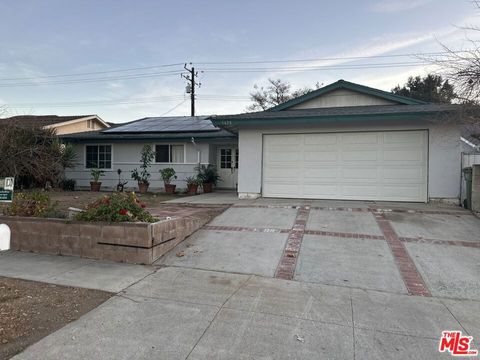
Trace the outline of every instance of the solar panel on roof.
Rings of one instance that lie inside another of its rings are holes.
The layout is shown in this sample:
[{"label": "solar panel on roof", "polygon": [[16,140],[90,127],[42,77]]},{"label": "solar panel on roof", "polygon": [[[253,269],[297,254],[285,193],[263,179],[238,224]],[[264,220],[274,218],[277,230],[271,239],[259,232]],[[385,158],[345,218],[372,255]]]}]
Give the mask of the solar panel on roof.
[{"label": "solar panel on roof", "polygon": [[220,128],[215,127],[207,117],[196,116],[198,117],[181,116],[179,117],[155,117],[142,119],[110,129],[105,130],[104,133],[135,132],[184,132],[207,131],[218,131]]}]

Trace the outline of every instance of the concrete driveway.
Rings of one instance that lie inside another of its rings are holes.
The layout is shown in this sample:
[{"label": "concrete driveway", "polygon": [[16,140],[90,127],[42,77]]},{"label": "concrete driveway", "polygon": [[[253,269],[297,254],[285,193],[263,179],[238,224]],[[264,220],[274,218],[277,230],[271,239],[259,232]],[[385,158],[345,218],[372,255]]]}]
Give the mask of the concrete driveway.
[{"label": "concrete driveway", "polygon": [[315,283],[422,296],[433,296],[480,300],[480,220],[462,208],[421,204],[354,202],[275,200],[261,199],[247,204],[238,202],[158,262],[162,265],[249,274]]},{"label": "concrete driveway", "polygon": [[262,199],[248,202],[233,201],[233,206],[164,257],[143,277],[133,281],[110,300],[71,324],[44,339],[15,358],[22,359],[83,359],[87,358],[120,359],[414,359],[452,358],[447,354],[440,354],[437,349],[442,330],[458,330],[473,336],[475,349],[480,346],[480,220],[459,208],[418,204],[401,204]]}]

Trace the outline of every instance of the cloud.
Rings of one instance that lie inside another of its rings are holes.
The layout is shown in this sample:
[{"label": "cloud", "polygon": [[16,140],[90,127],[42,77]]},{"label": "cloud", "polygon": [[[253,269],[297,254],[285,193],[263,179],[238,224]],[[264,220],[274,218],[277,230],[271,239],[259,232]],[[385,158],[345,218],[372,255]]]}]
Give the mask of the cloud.
[{"label": "cloud", "polygon": [[432,0],[383,0],[374,4],[371,9],[375,12],[382,13],[395,13],[414,9],[425,5],[432,2]]}]

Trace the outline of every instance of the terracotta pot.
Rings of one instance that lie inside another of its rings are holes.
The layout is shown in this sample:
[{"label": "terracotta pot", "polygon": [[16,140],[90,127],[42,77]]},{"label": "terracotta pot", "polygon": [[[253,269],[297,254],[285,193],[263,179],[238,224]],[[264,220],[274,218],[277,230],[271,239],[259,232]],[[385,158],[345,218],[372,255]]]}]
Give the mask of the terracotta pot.
[{"label": "terracotta pot", "polygon": [[165,184],[165,190],[167,194],[174,194],[176,186],[177,185],[171,184]]},{"label": "terracotta pot", "polygon": [[138,182],[139,192],[142,194],[146,193],[148,189],[149,185],[149,183],[147,182]]},{"label": "terracotta pot", "polygon": [[101,187],[102,182],[90,182],[91,190],[93,192],[99,192]]},{"label": "terracotta pot", "polygon": [[211,193],[213,190],[213,183],[205,183],[201,186],[203,187],[203,192],[206,193]]},{"label": "terracotta pot", "polygon": [[197,184],[187,184],[187,193],[190,195],[195,195],[197,194],[198,186]]}]

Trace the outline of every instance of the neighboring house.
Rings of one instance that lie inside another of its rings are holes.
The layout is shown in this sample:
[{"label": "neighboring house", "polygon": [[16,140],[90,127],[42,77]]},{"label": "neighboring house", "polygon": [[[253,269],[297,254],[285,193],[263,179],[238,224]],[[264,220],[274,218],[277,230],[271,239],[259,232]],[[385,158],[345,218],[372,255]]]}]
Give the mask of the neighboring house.
[{"label": "neighboring house", "polygon": [[233,115],[216,116],[212,118],[213,124],[237,134],[239,142],[239,166],[238,189],[240,198],[272,197],[287,198],[363,200],[426,202],[432,199],[440,199],[458,203],[460,184],[461,127],[456,105],[431,104],[341,80],[265,111]]},{"label": "neighboring house", "polygon": [[54,115],[21,115],[0,119],[0,124],[16,124],[20,126],[37,127],[37,126],[45,129],[54,128],[58,135],[104,129],[110,127],[110,125],[102,120],[99,116],[95,115],[60,116]]},{"label": "neighboring house", "polygon": [[479,123],[475,124],[464,125],[461,130],[462,150],[465,153],[480,153],[480,120]]},{"label": "neighboring house", "polygon": [[102,187],[109,188],[115,188],[119,180],[117,170],[122,169],[121,178],[128,181],[127,188],[133,188],[137,186],[136,182],[131,179],[131,171],[140,166],[141,150],[145,144],[151,144],[156,153],[154,162],[149,170],[151,174],[150,185],[151,189],[159,189],[164,187],[158,170],[168,167],[174,168],[177,174],[177,178],[173,183],[180,188],[186,188],[185,177],[195,175],[195,168],[200,164],[216,164],[222,180],[218,184],[219,188],[235,189],[237,185],[238,151],[236,135],[212,125],[208,117],[203,116],[191,117],[184,117],[151,117],[138,120],[100,131],[72,134],[61,136],[64,141],[74,144],[78,157],[77,166],[66,171],[66,177],[75,179],[79,188],[87,188],[91,179],[90,172],[92,168],[99,168],[105,170],[105,176],[101,178]]}]

